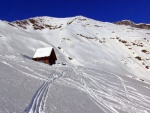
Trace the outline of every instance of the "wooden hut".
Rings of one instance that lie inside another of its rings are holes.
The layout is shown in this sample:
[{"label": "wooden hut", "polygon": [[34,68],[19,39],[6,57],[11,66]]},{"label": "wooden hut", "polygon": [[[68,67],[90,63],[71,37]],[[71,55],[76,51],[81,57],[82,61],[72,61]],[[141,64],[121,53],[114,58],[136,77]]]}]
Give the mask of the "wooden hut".
[{"label": "wooden hut", "polygon": [[50,65],[55,64],[57,59],[56,56],[55,52],[53,47],[47,47],[45,48],[41,48],[37,49],[32,59],[39,62],[45,63]]}]

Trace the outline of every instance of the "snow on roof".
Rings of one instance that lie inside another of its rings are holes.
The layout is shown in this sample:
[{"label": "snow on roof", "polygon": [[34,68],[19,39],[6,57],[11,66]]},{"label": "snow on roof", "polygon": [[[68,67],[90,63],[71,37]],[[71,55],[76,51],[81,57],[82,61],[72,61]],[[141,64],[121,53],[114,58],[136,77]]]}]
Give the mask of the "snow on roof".
[{"label": "snow on roof", "polygon": [[37,49],[33,57],[33,58],[37,58],[50,56],[50,54],[52,51],[53,47],[48,47],[44,48],[41,48]]}]

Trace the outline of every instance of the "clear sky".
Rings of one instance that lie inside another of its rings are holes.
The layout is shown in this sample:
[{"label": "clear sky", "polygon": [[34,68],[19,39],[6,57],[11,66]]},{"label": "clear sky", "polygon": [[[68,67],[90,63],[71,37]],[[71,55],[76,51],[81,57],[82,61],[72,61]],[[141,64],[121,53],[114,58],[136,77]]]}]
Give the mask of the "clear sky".
[{"label": "clear sky", "polygon": [[0,19],[3,20],[10,21],[26,19],[32,17],[41,16],[62,17],[70,17],[80,15],[97,20],[108,22],[113,22],[121,20],[126,19],[133,21],[136,23],[150,23],[150,0],[0,0]]}]

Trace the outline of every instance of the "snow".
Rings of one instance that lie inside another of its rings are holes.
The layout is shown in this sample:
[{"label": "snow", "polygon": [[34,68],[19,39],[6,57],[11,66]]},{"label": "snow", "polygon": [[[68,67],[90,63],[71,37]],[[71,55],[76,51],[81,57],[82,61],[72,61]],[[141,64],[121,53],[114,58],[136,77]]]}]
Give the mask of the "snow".
[{"label": "snow", "polygon": [[[43,17],[31,18],[38,21],[38,25],[44,26],[46,24],[54,26],[61,26],[60,28],[54,29],[45,28],[41,30],[34,30],[32,23],[25,25],[27,29],[23,29],[15,24],[12,26],[6,22],[0,21],[0,77],[0,112],[5,113],[73,113],[150,113],[150,69],[145,68],[145,66],[150,66],[150,56],[149,52],[150,48],[150,39],[149,30],[134,28],[127,26],[121,26],[106,22],[97,21],[81,16],[76,16],[78,17],[64,18]],[[37,48],[43,48],[37,50],[41,51],[44,47],[48,49],[45,54],[40,52],[35,56],[47,55],[52,48],[51,47],[55,48],[55,52],[57,56],[57,62],[55,65],[51,66],[31,60],[34,53]],[[141,57],[141,60],[136,59],[137,56]],[[142,52],[142,50],[147,50],[147,53]],[[125,44],[124,41],[128,41]]]},{"label": "snow", "polygon": [[0,51],[1,55],[0,60],[1,71],[0,72],[1,77],[0,88],[1,88],[0,93],[1,104],[0,111],[3,112],[19,112],[40,113],[44,112],[61,113],[68,113],[72,112],[85,113],[89,113],[93,112],[98,113],[100,112],[103,113],[107,112],[112,113],[119,113],[117,112],[126,113],[150,113],[150,99],[149,94],[150,84],[145,82],[139,81],[130,77],[126,76],[126,73],[119,74],[110,72],[106,69],[99,69],[87,68],[79,66],[67,65],[66,66],[60,65],[48,66],[42,63],[32,61],[21,56],[16,54],[5,51]]},{"label": "snow", "polygon": [[50,55],[52,51],[53,47],[47,47],[45,48],[41,48],[37,49],[33,57],[33,58],[37,58],[46,57],[50,56]]}]

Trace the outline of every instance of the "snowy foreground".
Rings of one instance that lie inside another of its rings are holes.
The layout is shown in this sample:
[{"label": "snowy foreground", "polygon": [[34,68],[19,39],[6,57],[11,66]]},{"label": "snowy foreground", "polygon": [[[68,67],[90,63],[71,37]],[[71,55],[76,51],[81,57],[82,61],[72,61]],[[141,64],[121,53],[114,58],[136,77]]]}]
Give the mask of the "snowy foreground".
[{"label": "snowy foreground", "polygon": [[[80,16],[69,18],[61,18],[41,17],[33,18],[29,20],[25,20],[20,24],[17,22],[9,23],[4,21],[0,21],[0,97],[0,113],[150,113],[150,30],[134,28],[127,26],[121,26],[110,23],[97,21]],[[46,47],[50,46],[53,47],[56,53],[57,59],[57,64],[50,66],[46,64],[36,62],[31,60],[31,58],[37,48]]]},{"label": "snowy foreground", "polygon": [[19,113],[23,112],[36,113],[40,113],[44,112],[49,113],[49,112],[54,113],[112,113],[150,113],[150,84],[128,77],[124,73],[120,74],[113,73],[104,68],[100,67],[99,66],[99,70],[96,69],[70,65],[55,65],[51,67],[47,65],[29,60],[13,53],[9,53],[4,51],[0,51],[1,55],[0,60],[0,65],[1,69],[0,74],[0,96],[1,104],[0,111],[3,113],[10,113],[14,112]]}]

